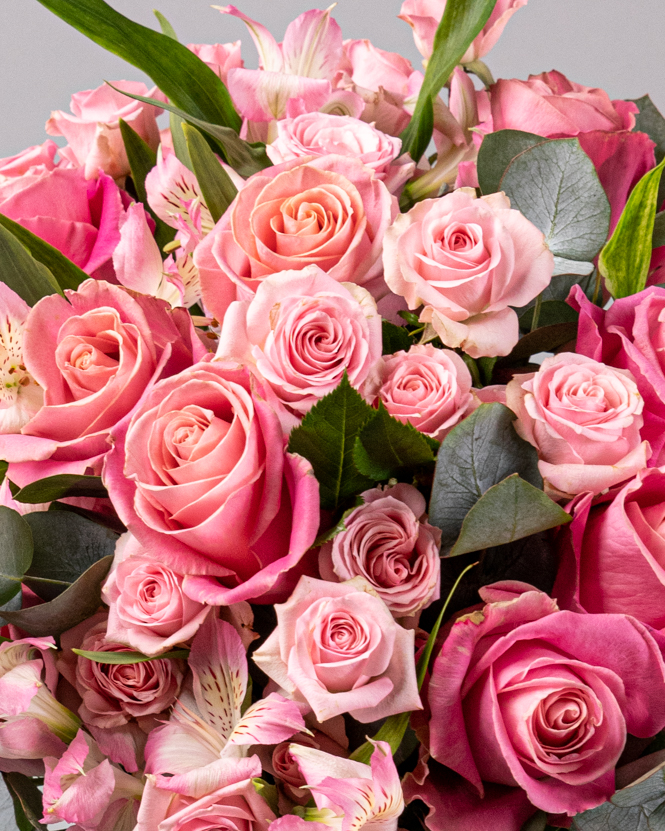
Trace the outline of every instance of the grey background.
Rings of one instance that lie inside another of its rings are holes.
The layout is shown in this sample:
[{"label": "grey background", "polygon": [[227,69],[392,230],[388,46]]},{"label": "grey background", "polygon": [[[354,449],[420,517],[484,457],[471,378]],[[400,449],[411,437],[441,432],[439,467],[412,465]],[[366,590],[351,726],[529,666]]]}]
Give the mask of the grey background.
[{"label": "grey background", "polygon": [[[581,84],[606,88],[611,97],[636,98],[648,92],[665,113],[665,0],[532,0],[512,18],[501,40],[486,60],[496,77],[519,77],[555,68]],[[35,0],[0,0],[0,158],[45,140],[43,126],[52,109],[68,109],[72,92],[97,87],[103,80],[142,79],[140,72],[91,42],[50,13]],[[243,38],[245,65],[256,66],[256,52],[241,23],[210,8],[209,0],[111,0],[112,6],[141,23],[157,27],[152,11],[156,5],[172,22],[182,42],[214,43]],[[340,0],[333,13],[347,38],[370,38],[378,47],[403,54],[419,67],[421,63],[407,24],[396,19],[402,0]],[[280,41],[287,23],[301,12],[319,4],[315,0],[235,0],[240,10],[264,23]]]}]

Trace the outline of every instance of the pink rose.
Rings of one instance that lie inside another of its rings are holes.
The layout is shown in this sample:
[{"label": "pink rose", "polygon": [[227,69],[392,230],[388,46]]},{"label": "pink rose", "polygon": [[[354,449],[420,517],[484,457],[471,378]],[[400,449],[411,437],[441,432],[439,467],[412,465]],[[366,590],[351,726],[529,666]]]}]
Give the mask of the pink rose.
[{"label": "pink rose", "polygon": [[[445,10],[447,0],[403,0],[399,17],[412,27],[416,46],[425,59],[430,59],[432,52],[434,35]],[[527,0],[498,0],[486,24],[467,50],[461,60],[461,64],[468,64],[485,57],[497,42],[510,18],[520,8],[526,5]]]},{"label": "pink rose", "polygon": [[265,799],[258,793],[253,780],[261,777],[261,765],[257,755],[244,759],[223,759],[191,772],[170,777],[163,776],[149,777],[142,798],[135,831],[217,831],[221,829],[232,829],[236,831],[267,831],[268,827],[276,818]]},{"label": "pink rose", "polygon": [[122,644],[148,655],[157,655],[191,639],[211,609],[188,598],[183,591],[183,575],[177,573],[147,553],[133,536],[128,533],[118,539],[113,565],[103,589],[103,597],[109,608],[107,635],[108,640]]},{"label": "pink rose", "polygon": [[309,265],[317,265],[335,279],[366,286],[377,298],[386,293],[381,276],[381,254],[384,232],[397,213],[397,201],[360,161],[335,155],[307,159],[294,159],[260,172],[251,177],[214,229],[197,248],[194,260],[199,269],[204,305],[218,320],[222,320],[230,302],[236,299],[250,299],[264,278],[283,270],[301,270]]},{"label": "pink rose", "polygon": [[299,767],[296,757],[291,751],[293,745],[315,748],[333,756],[345,758],[349,752],[319,730],[315,730],[311,736],[303,733],[294,735],[290,741],[282,742],[275,746],[268,762],[262,760],[264,769],[276,778],[289,799],[304,806],[311,798],[311,792],[306,786],[307,782]]},{"label": "pink rose", "polygon": [[237,363],[203,362],[154,386],[149,392],[128,427],[114,433],[116,443],[105,469],[105,479],[118,514],[148,552],[178,573],[188,575],[183,584],[186,595],[200,602],[218,605],[262,597],[272,591],[288,591],[288,571],[295,568],[316,537],[319,519],[318,485],[305,459],[285,452],[276,400]]},{"label": "pink rose", "polygon": [[82,472],[89,466],[99,469],[103,455],[110,449],[108,441],[110,429],[127,420],[148,387],[158,379],[179,371],[205,352],[193,331],[188,314],[183,310],[170,310],[164,302],[141,295],[132,295],[122,288],[101,281],[87,280],[75,292],[45,297],[32,308],[25,324],[24,361],[29,373],[44,390],[44,406],[22,429],[22,435],[0,435],[0,456],[12,463],[12,480],[20,485],[64,470],[63,465],[71,465],[71,472]]},{"label": "pink rose", "polygon": [[113,277],[111,258],[120,238],[120,226],[129,197],[125,192],[120,190],[110,177],[101,174],[98,180],[87,182],[81,170],[57,168],[51,170],[45,165],[38,165],[29,169],[24,174],[3,180],[0,176],[0,211],[59,250],[88,274],[98,278]]},{"label": "pink rose", "polygon": [[611,502],[593,507],[591,495],[585,495],[576,501],[573,521],[562,535],[560,567],[553,593],[562,607],[578,612],[628,614],[656,629],[665,630],[665,467],[641,471],[621,489]]},{"label": "pink rose", "polygon": [[489,827],[501,831],[515,831],[534,811],[534,806],[548,813],[572,815],[599,805],[615,792],[614,768],[624,748],[628,734],[645,738],[656,734],[665,723],[665,667],[661,653],[665,641],[632,618],[621,615],[580,615],[558,610],[555,601],[533,587],[519,583],[499,583],[479,590],[487,606],[455,621],[435,661],[429,685],[429,703],[431,710],[429,752],[442,767],[429,778],[414,774],[405,785],[406,799],[421,798],[436,811],[429,827],[449,831]]},{"label": "pink rose", "polygon": [[241,41],[237,41],[223,44],[188,44],[188,48],[210,67],[226,85],[227,80],[227,74],[230,69],[239,67],[243,67],[244,63],[241,57]]},{"label": "pink rose", "polygon": [[405,423],[410,423],[421,432],[440,441],[461,420],[475,408],[475,401],[471,391],[472,381],[470,373],[463,361],[455,352],[426,345],[413,345],[408,352],[402,351],[383,357],[375,366],[368,384],[367,393],[377,395],[377,401],[381,401],[390,415]]},{"label": "pink rose", "polygon": [[413,615],[439,598],[440,570],[439,554],[441,535],[440,530],[428,524],[425,519],[426,505],[425,499],[415,487],[402,483],[385,489],[377,488],[363,492],[362,497],[365,504],[353,510],[344,520],[344,529],[320,549],[321,575],[327,579],[345,581],[359,576],[364,578],[396,618]]},{"label": "pink rose", "polygon": [[368,291],[351,283],[339,283],[316,266],[309,266],[301,271],[288,271],[269,276],[260,284],[252,301],[235,301],[226,311],[216,357],[251,362],[285,406],[300,414],[307,412],[315,403],[338,386],[345,372],[353,388],[361,388],[375,362],[380,358],[382,346],[381,320],[374,301]]},{"label": "pink rose", "polygon": [[653,453],[649,466],[658,466],[665,463],[665,289],[653,287],[634,295],[617,300],[606,311],[592,304],[578,286],[574,286],[568,301],[580,314],[576,349],[579,353],[612,366],[627,369],[632,373],[639,391],[645,402],[643,414],[644,426],[640,435],[650,443]]},{"label": "pink rose", "polygon": [[383,181],[391,193],[398,192],[413,173],[415,166],[408,156],[400,156],[401,141],[380,131],[374,126],[356,118],[317,112],[311,112],[276,122],[277,138],[265,149],[274,165],[297,158],[335,154],[358,159],[375,172],[376,178]]},{"label": "pink rose", "polygon": [[[87,180],[96,178],[100,170],[115,179],[121,179],[131,173],[118,120],[123,119],[155,151],[159,144],[159,130],[156,118],[163,110],[128,97],[104,84],[98,88],[77,93],[72,96],[70,105],[71,113],[54,110],[46,124],[46,132],[53,136],[63,136],[69,144],[59,150],[60,155],[75,167],[83,169]],[[113,87],[143,96],[154,97],[157,89],[149,90],[142,82],[114,81]]]},{"label": "pink rose", "polygon": [[281,689],[286,696],[309,705],[318,721],[324,721],[346,712],[359,721],[365,723],[398,713],[421,708],[415,673],[414,634],[398,625],[381,599],[365,590],[369,585],[363,580],[339,584],[302,577],[288,601],[275,607],[278,625],[266,642],[252,654],[255,662]]},{"label": "pink rose", "polygon": [[473,357],[507,355],[520,337],[517,314],[510,306],[523,306],[538,295],[550,282],[553,271],[553,256],[545,244],[544,235],[517,210],[513,210],[504,194],[494,194],[477,199],[473,191],[463,189],[437,199],[428,199],[419,203],[407,213],[399,216],[386,234],[384,250],[385,280],[391,290],[405,299],[412,310],[424,305],[420,320],[431,323],[444,344],[453,348],[461,348]]},{"label": "pink rose", "polygon": [[574,353],[562,353],[544,360],[538,373],[515,375],[506,388],[507,404],[517,415],[515,430],[538,450],[540,473],[550,487],[564,496],[589,491],[598,493],[632,477],[639,470],[645,467],[651,451],[648,442],[641,440],[643,402],[632,375],[628,370],[616,369]]},{"label": "pink rose", "polygon": [[85,724],[96,728],[113,728],[122,727],[133,719],[138,719],[163,713],[173,704],[180,690],[182,679],[181,662],[169,659],[158,659],[128,664],[104,664],[74,654],[70,651],[75,648],[87,651],[121,653],[134,651],[126,646],[106,639],[107,622],[105,613],[100,613],[62,634],[61,640],[63,653],[58,663],[58,670],[75,688],[82,700],[78,712]]},{"label": "pink rose", "polygon": [[53,141],[48,140],[41,145],[33,146],[13,156],[0,159],[0,183],[6,178],[20,177],[26,174],[37,175],[54,169],[58,166],[54,159],[59,148]]}]

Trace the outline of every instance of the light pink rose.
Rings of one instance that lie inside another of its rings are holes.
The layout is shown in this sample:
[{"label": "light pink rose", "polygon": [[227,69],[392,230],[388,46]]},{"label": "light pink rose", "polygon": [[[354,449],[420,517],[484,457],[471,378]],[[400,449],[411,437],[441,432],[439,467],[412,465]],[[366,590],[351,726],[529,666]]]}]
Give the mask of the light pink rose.
[{"label": "light pink rose", "polygon": [[288,591],[289,571],[297,566],[316,537],[319,519],[318,485],[305,458],[285,453],[277,400],[244,368],[232,362],[203,362],[151,388],[128,428],[114,432],[115,445],[103,474],[114,504],[123,521],[149,553],[180,574],[186,574],[183,591],[196,601],[218,605],[257,598],[273,591]]},{"label": "light pink rose", "polygon": [[63,652],[58,662],[58,670],[75,688],[82,700],[78,711],[84,724],[99,728],[112,728],[121,727],[132,720],[163,713],[173,704],[180,690],[183,675],[181,661],[167,659],[155,659],[138,663],[124,664],[105,664],[97,662],[71,652],[73,648],[94,652],[109,652],[118,653],[134,651],[127,646],[111,642],[106,638],[107,622],[105,613],[100,613],[64,633],[61,638]]},{"label": "light pink rose", "polygon": [[188,44],[188,48],[211,68],[226,85],[227,80],[227,74],[230,69],[240,67],[244,65],[241,55],[241,40],[222,44]]},{"label": "light pink rose", "polygon": [[257,756],[244,759],[228,759],[220,760],[198,770],[170,777],[162,776],[149,777],[141,802],[135,831],[218,831],[222,829],[237,831],[267,831],[268,827],[276,818],[265,799],[258,793],[253,780],[261,777],[261,765]]},{"label": "light pink rose", "polygon": [[302,577],[288,602],[275,606],[278,625],[266,642],[252,654],[255,662],[281,689],[286,696],[309,705],[318,721],[324,721],[346,712],[359,721],[365,723],[398,713],[421,708],[415,673],[414,634],[397,624],[384,603],[372,592],[365,579],[340,584]]},{"label": "light pink rose", "polygon": [[345,372],[353,388],[361,388],[375,362],[380,358],[382,346],[381,320],[374,301],[368,291],[351,283],[339,283],[316,266],[309,266],[301,271],[282,272],[265,278],[251,301],[235,301],[228,309],[223,322],[217,353],[218,358],[252,362],[283,404],[298,414],[305,413],[319,400],[338,386]]},{"label": "light pink rose", "polygon": [[[69,144],[60,150],[60,155],[75,167],[83,169],[86,179],[96,179],[100,170],[115,179],[121,179],[131,172],[118,120],[123,119],[155,151],[159,144],[159,130],[156,118],[163,110],[128,97],[104,84],[98,88],[77,93],[72,96],[70,105],[71,113],[54,110],[46,124],[46,132],[53,136],[63,136]],[[113,81],[113,87],[146,97],[155,97],[156,89],[150,90],[142,82],[122,81]]]},{"label": "light pink rose", "polygon": [[26,369],[44,391],[44,405],[22,429],[21,434],[0,436],[0,456],[12,464],[12,480],[21,486],[35,479],[65,471],[62,466],[70,465],[70,472],[83,472],[88,466],[99,470],[102,456],[110,450],[108,439],[110,429],[126,421],[150,385],[160,378],[176,373],[204,354],[205,350],[193,330],[189,316],[183,309],[170,310],[163,301],[141,295],[132,295],[122,288],[102,281],[86,280],[76,292],[66,291],[66,297],[51,295],[40,300],[31,310],[26,321],[23,352]]},{"label": "light pink rose", "polygon": [[120,190],[111,178],[103,174],[96,181],[86,181],[82,171],[77,169],[50,168],[41,164],[30,168],[22,175],[0,180],[0,211],[59,250],[89,275],[102,279],[106,277],[113,279],[112,255],[120,239],[120,227],[126,205],[130,202],[128,194]]},{"label": "light pink rose", "polygon": [[545,359],[537,373],[514,376],[506,388],[507,404],[517,415],[515,430],[538,450],[540,472],[548,485],[561,494],[570,495],[588,491],[598,493],[630,478],[646,465],[651,452],[648,442],[641,440],[643,402],[632,375],[628,370],[616,369],[574,353],[562,353]]},{"label": "light pink rose", "polygon": [[538,807],[547,813],[573,815],[603,803],[615,790],[615,768],[629,734],[648,739],[665,725],[665,667],[661,653],[665,640],[634,619],[623,615],[580,615],[558,609],[553,599],[525,584],[499,583],[479,590],[487,605],[455,621],[434,663],[428,693],[431,712],[429,750],[434,759],[447,767],[406,777],[405,798],[421,798],[433,809],[428,827],[447,831],[491,827],[497,831],[516,831]]},{"label": "light pink rose", "polygon": [[[403,0],[399,17],[412,27],[416,46],[425,59],[430,59],[432,52],[434,35],[445,10],[447,0]],[[487,22],[479,34],[473,41],[460,61],[463,64],[468,64],[485,57],[497,42],[510,18],[520,8],[526,5],[527,0],[498,0]]]},{"label": "light pink rose", "polygon": [[276,126],[277,138],[265,149],[272,162],[276,164],[298,158],[334,154],[358,159],[375,172],[376,178],[383,181],[391,193],[398,192],[413,173],[415,165],[408,156],[400,156],[401,141],[380,131],[374,126],[354,117],[315,112],[277,121]]},{"label": "light pink rose", "polygon": [[321,574],[326,579],[344,581],[360,576],[366,580],[396,618],[410,616],[439,599],[440,575],[440,551],[441,531],[426,522],[426,500],[414,486],[401,483],[392,487],[371,489],[362,494],[364,504],[352,511],[344,520],[344,530],[322,546],[320,553]]},{"label": "light pink rose", "polygon": [[367,386],[367,395],[376,395],[376,402],[381,401],[390,415],[405,423],[410,423],[421,432],[440,441],[454,426],[474,409],[476,405],[471,389],[472,379],[469,370],[461,358],[453,351],[425,344],[412,346],[408,352],[402,351],[383,357],[375,366]]},{"label": "light pink rose", "polygon": [[317,265],[339,282],[351,282],[367,287],[377,299],[387,293],[381,277],[381,253],[385,231],[397,213],[397,202],[380,180],[358,160],[335,155],[308,159],[294,159],[260,172],[250,178],[213,230],[196,249],[194,260],[199,270],[205,308],[221,321],[232,300],[249,300],[265,277],[283,270],[300,270],[310,265]]},{"label": "light pink rose", "polygon": [[53,160],[59,148],[53,141],[48,140],[42,144],[30,147],[13,156],[0,159],[0,183],[6,178],[20,177],[26,174],[37,175],[57,168],[57,163]]},{"label": "light pink rose", "polygon": [[193,601],[185,595],[182,587],[184,576],[175,572],[146,552],[133,536],[127,532],[118,540],[112,567],[103,589],[103,597],[109,608],[107,640],[123,644],[147,655],[157,655],[191,639],[210,611],[210,607]]},{"label": "light pink rose", "polygon": [[391,290],[405,299],[412,310],[424,305],[420,320],[431,323],[445,345],[462,349],[473,357],[508,355],[520,336],[517,314],[510,306],[524,306],[548,286],[553,272],[553,256],[547,247],[542,232],[518,211],[510,208],[510,202],[504,194],[493,194],[477,199],[473,191],[463,189],[437,199],[424,200],[397,218],[386,234],[384,249],[385,280]]}]

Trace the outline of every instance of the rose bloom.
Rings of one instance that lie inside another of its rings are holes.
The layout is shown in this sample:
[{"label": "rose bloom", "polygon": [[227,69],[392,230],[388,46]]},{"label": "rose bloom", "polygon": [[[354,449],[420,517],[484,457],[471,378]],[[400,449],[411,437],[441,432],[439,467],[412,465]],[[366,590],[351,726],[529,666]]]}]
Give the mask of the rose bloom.
[{"label": "rose bloom", "polygon": [[297,734],[288,741],[282,742],[275,746],[268,759],[260,754],[263,768],[276,778],[289,799],[304,806],[311,798],[311,792],[306,786],[307,782],[299,766],[295,755],[291,752],[293,745],[314,748],[340,758],[346,758],[348,754],[348,747],[343,747],[324,733],[315,729],[310,736],[304,733]]},{"label": "rose bloom", "polygon": [[641,471],[619,491],[611,502],[593,507],[590,493],[575,502],[573,523],[561,534],[561,558],[559,571],[553,592],[561,606],[576,612],[605,613],[626,613],[659,630],[665,629],[665,467]]},{"label": "rose bloom", "polygon": [[309,266],[301,271],[282,272],[265,278],[251,301],[235,301],[229,308],[224,318],[217,353],[218,358],[252,362],[283,404],[297,413],[305,413],[319,400],[338,386],[345,372],[353,388],[361,388],[374,364],[381,357],[382,343],[381,318],[372,297],[368,291],[351,283],[339,283],[316,266]]},{"label": "rose bloom", "polygon": [[30,147],[13,156],[0,159],[0,183],[9,178],[21,177],[27,174],[37,175],[54,169],[59,165],[53,160],[59,148],[53,141],[48,140],[42,144]]},{"label": "rose bloom", "polygon": [[374,126],[356,118],[317,112],[311,112],[276,122],[277,138],[265,148],[268,156],[276,164],[298,158],[334,154],[356,158],[375,172],[376,179],[383,180],[391,194],[399,191],[413,173],[415,166],[408,156],[398,158],[401,148],[401,140],[383,133]]},{"label": "rose bloom", "polygon": [[439,554],[441,531],[425,522],[426,501],[416,488],[402,482],[392,487],[371,489],[362,494],[363,505],[353,510],[344,520],[344,530],[322,546],[320,553],[321,575],[326,579],[344,581],[359,576],[365,579],[396,618],[413,615],[439,598],[440,576]]},{"label": "rose bloom", "polygon": [[630,371],[645,402],[643,414],[644,426],[640,435],[650,443],[653,453],[649,461],[650,467],[665,464],[665,289],[652,287],[628,297],[618,299],[606,311],[591,303],[578,286],[574,286],[567,302],[580,313],[576,351],[595,360]]},{"label": "rose bloom", "polygon": [[613,368],[574,353],[561,353],[544,360],[538,372],[513,377],[506,389],[507,404],[517,415],[515,430],[538,450],[540,473],[549,485],[561,494],[575,494],[587,491],[598,493],[631,477],[639,470],[645,467],[651,451],[647,442],[641,439],[643,401],[631,373],[627,370]]},{"label": "rose bloom", "polygon": [[227,74],[230,69],[244,66],[241,56],[241,40],[238,41],[221,44],[188,44],[187,48],[208,65],[218,76],[222,82],[226,84],[227,80]]},{"label": "rose bloom", "polygon": [[170,310],[163,301],[140,295],[133,295],[122,288],[102,281],[87,280],[75,291],[66,291],[66,298],[56,294],[45,297],[32,308],[25,323],[23,358],[26,369],[44,391],[44,405],[22,429],[21,434],[0,436],[0,455],[12,464],[12,480],[19,485],[61,472],[83,473],[89,466],[99,471],[102,457],[110,450],[108,439],[110,429],[127,419],[149,386],[159,378],[172,374],[191,364],[194,356],[202,356],[206,352],[195,334],[188,314],[183,310]]},{"label": "rose bloom", "polygon": [[[131,172],[118,120],[122,119],[155,151],[159,144],[159,130],[156,118],[163,110],[128,97],[107,84],[97,88],[77,93],[72,96],[70,105],[71,113],[54,110],[46,124],[46,132],[53,136],[63,136],[69,144],[59,150],[60,155],[74,167],[82,167],[86,179],[96,179],[100,170],[115,179],[121,179]],[[149,90],[142,82],[114,81],[112,86],[130,93],[154,98],[156,88]]]},{"label": "rose bloom", "polygon": [[397,213],[397,202],[380,180],[358,160],[335,155],[314,158],[294,159],[255,174],[250,178],[213,230],[197,248],[194,259],[199,270],[204,305],[221,322],[231,301],[250,299],[266,276],[285,270],[301,270],[310,265],[317,265],[339,282],[351,282],[367,287],[377,298],[386,292],[381,276],[382,267],[380,258],[385,230]]},{"label": "rose bloom", "polygon": [[103,597],[109,608],[107,635],[108,640],[123,644],[147,655],[157,655],[191,639],[211,609],[188,598],[183,591],[184,576],[175,572],[146,552],[131,534],[127,533],[119,538],[112,567],[103,589]]},{"label": "rose bloom", "polygon": [[31,167],[24,173],[5,179],[0,175],[0,212],[12,219],[60,251],[88,274],[98,278],[113,277],[112,255],[120,239],[120,226],[124,217],[125,204],[129,203],[129,196],[119,189],[112,178],[102,174],[95,181],[86,181],[83,172],[77,169],[50,168],[45,162]]},{"label": "rose bloom", "polygon": [[421,708],[415,673],[414,648],[414,632],[404,629],[396,623],[383,601],[366,591],[369,587],[365,580],[340,584],[302,577],[288,602],[275,606],[278,624],[276,629],[253,655],[254,661],[281,689],[282,694],[310,707],[319,722],[347,712],[363,724],[391,715]]},{"label": "rose bloom", "polygon": [[318,485],[305,458],[286,453],[277,404],[269,389],[237,363],[204,361],[152,388],[133,417],[128,429],[115,434],[115,445],[105,467],[104,479],[119,515],[146,551],[178,573],[187,575],[183,585],[186,595],[200,602],[222,605],[258,598],[271,591],[288,592],[289,571],[296,567],[315,539],[319,521]]},{"label": "rose bloom", "polygon": [[466,831],[471,828],[492,828],[498,831],[516,831],[538,807],[547,813],[573,815],[601,804],[615,792],[615,765],[622,754],[628,734],[642,738],[654,736],[665,725],[665,666],[661,653],[663,638],[632,618],[622,615],[581,615],[558,610],[554,599],[528,585],[511,582],[480,588],[485,607],[459,618],[452,627],[433,666],[428,695],[431,712],[429,752],[445,768],[418,771],[405,782],[406,801],[419,797],[435,810],[429,826],[434,831]]},{"label": "rose bloom", "polygon": [[421,432],[440,441],[454,426],[474,409],[476,405],[471,389],[472,381],[470,373],[465,363],[455,352],[426,344],[412,346],[408,352],[402,351],[384,357],[376,363],[367,385],[367,395],[376,395],[376,401],[381,401],[390,415],[404,423],[409,423]]},{"label": "rose bloom", "polygon": [[78,712],[85,725],[100,728],[119,728],[132,720],[163,713],[173,704],[180,690],[182,679],[182,662],[168,659],[160,659],[128,664],[102,664],[71,652],[75,648],[87,651],[120,653],[134,651],[124,645],[108,641],[106,637],[107,622],[105,613],[99,613],[61,635],[63,653],[58,662],[58,670],[75,688],[82,700]]}]

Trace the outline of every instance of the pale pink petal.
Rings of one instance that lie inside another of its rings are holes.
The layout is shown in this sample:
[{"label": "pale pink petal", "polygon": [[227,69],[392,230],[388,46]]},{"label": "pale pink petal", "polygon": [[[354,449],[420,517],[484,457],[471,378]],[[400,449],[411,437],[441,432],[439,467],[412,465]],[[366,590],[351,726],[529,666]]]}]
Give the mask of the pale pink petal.
[{"label": "pale pink petal", "polygon": [[302,14],[287,26],[282,46],[284,70],[290,74],[313,78],[332,80],[343,56],[342,37],[341,30],[335,20],[330,18],[330,8],[326,10],[313,9]]},{"label": "pale pink petal", "polygon": [[269,745],[277,744],[288,739],[296,733],[305,730],[305,723],[296,702],[287,700],[276,693],[272,694],[250,706],[235,726],[228,741],[228,745],[252,745],[256,744]]},{"label": "pale pink petal", "polygon": [[324,79],[313,79],[295,75],[287,75],[280,72],[236,68],[229,71],[228,78],[228,88],[236,106],[243,117],[253,121],[268,121],[281,118],[286,114],[288,102],[293,99],[302,101],[306,112],[317,110],[326,103],[332,91],[331,83]]},{"label": "pale pink petal", "polygon": [[228,14],[237,17],[245,23],[259,53],[259,65],[264,71],[279,72],[283,70],[283,62],[282,53],[279,46],[270,32],[262,25],[247,16],[232,5],[215,7],[223,14]]}]

